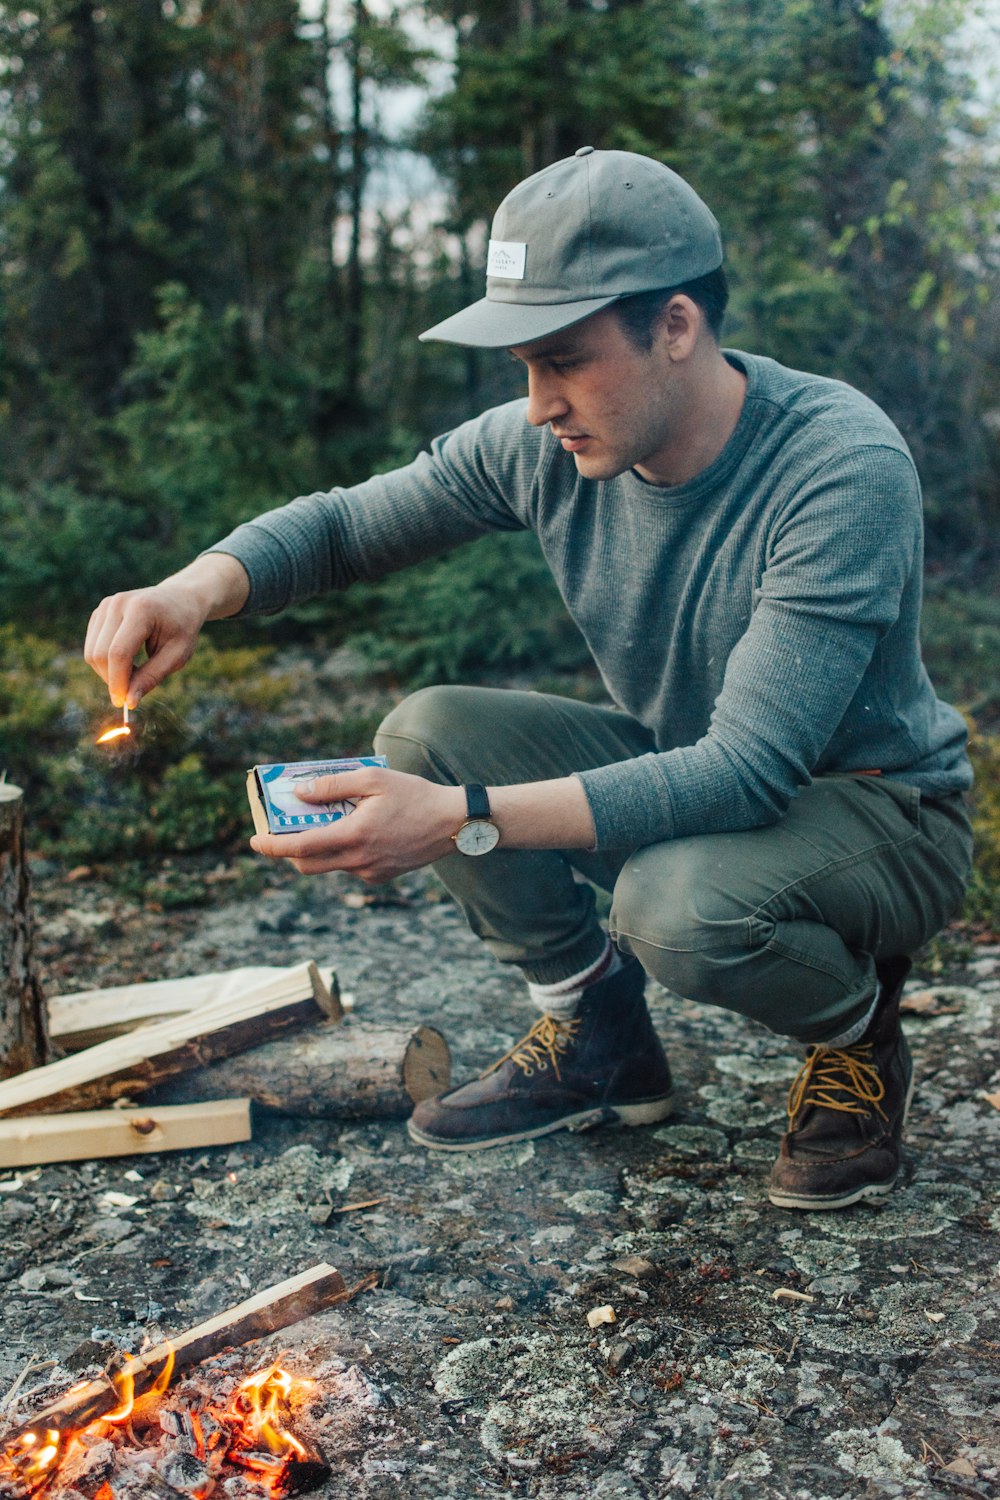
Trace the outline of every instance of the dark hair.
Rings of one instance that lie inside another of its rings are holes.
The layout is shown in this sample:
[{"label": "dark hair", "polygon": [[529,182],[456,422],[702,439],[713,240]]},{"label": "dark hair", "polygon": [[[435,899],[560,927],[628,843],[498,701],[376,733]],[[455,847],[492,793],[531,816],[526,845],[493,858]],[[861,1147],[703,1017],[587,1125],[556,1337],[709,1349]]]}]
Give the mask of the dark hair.
[{"label": "dark hair", "polygon": [[661,288],[628,296],[611,305],[610,311],[616,314],[624,331],[635,347],[647,353],[651,350],[654,338],[654,328],[659,314],[674,296],[681,294],[688,296],[701,309],[710,332],[717,341],[720,336],[729,295],[728,283],[724,270],[721,266],[707,274],[669,288]]}]

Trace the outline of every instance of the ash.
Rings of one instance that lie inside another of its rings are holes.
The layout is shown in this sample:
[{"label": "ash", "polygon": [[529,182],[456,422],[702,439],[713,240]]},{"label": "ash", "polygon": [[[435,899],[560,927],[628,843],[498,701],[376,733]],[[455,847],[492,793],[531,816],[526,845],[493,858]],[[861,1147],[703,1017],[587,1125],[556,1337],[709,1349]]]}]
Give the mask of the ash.
[{"label": "ash", "polygon": [[[793,1500],[995,1495],[1000,1480],[1000,1303],[996,1283],[1000,1221],[1000,1111],[985,1096],[1000,1091],[995,1038],[1000,1007],[1000,946],[967,944],[946,974],[913,981],[932,1001],[906,1019],[919,1079],[907,1134],[907,1177],[882,1209],[862,1204],[838,1215],[783,1212],[768,1205],[763,1191],[798,1056],[780,1040],[735,1018],[652,991],[651,1005],[681,1088],[676,1116],[658,1128],[559,1135],[495,1151],[435,1156],[413,1146],[399,1122],[351,1124],[257,1113],[252,1144],[214,1150],[0,1173],[0,1280],[3,1292],[0,1417],[13,1425],[114,1353],[179,1331],[322,1259],[339,1267],[349,1284],[376,1269],[376,1290],[194,1373],[165,1399],[168,1408],[281,1354],[286,1367],[320,1382],[322,1395],[296,1419],[332,1468],[315,1495],[445,1500],[509,1494],[563,1500],[651,1500],[668,1495]],[[270,888],[239,901],[224,899],[227,875],[215,870],[212,903],[196,910],[154,911],[109,895],[106,884],[49,873],[34,879],[36,919],[49,992],[267,962],[331,962],[367,1020],[437,1024],[452,1046],[455,1079],[467,1077],[509,1046],[535,1019],[515,980],[483,953],[433,884],[415,875],[376,897],[341,877],[274,877]],[[163,1426],[103,1440],[54,1500],[88,1500],[108,1481],[117,1500],[196,1494],[201,1474]],[[246,1500],[261,1490],[232,1474],[212,1494]],[[617,1321],[589,1329],[587,1311],[612,1305]],[[4,1416],[3,1393],[24,1377]],[[784,1288],[812,1300],[774,1298]],[[375,1208],[336,1212],[378,1198]]]}]

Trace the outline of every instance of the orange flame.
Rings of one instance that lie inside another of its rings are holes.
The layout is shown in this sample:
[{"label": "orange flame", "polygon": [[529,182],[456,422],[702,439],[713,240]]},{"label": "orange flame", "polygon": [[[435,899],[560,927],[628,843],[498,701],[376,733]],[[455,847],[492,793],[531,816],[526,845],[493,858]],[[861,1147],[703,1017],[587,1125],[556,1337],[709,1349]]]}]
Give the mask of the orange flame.
[{"label": "orange flame", "polygon": [[224,1416],[226,1422],[235,1424],[229,1459],[259,1477],[267,1486],[266,1494],[276,1498],[283,1493],[282,1483],[288,1461],[307,1457],[307,1449],[284,1425],[284,1419],[292,1405],[303,1399],[314,1386],[314,1381],[295,1378],[276,1363],[245,1379],[232,1395]]},{"label": "orange flame", "polygon": [[131,735],[131,728],[127,725],[118,725],[106,731],[99,736],[95,743],[102,744],[123,737]]},{"label": "orange flame", "polygon": [[148,1392],[149,1397],[157,1398],[163,1395],[168,1388],[173,1374],[175,1363],[175,1350],[173,1344],[167,1341],[167,1357],[159,1374]]},{"label": "orange flame", "polygon": [[[315,1381],[294,1377],[276,1363],[247,1377],[233,1393],[225,1409],[207,1408],[222,1425],[207,1441],[199,1412],[193,1410],[188,1414],[197,1457],[215,1464],[228,1460],[256,1482],[268,1500],[278,1500],[285,1494],[288,1463],[311,1457],[308,1449],[284,1426],[287,1418],[315,1387]],[[105,1424],[123,1424],[135,1410],[135,1377],[127,1367],[107,1372],[119,1401],[117,1407],[78,1431],[65,1432],[55,1428],[25,1432],[0,1451],[0,1481],[11,1480],[19,1493],[32,1497],[50,1494],[57,1477],[77,1443],[89,1433],[99,1433]],[[175,1350],[168,1343],[167,1359],[143,1400],[156,1400],[166,1392],[174,1372]],[[104,1482],[94,1500],[114,1500],[111,1486]],[[194,1496],[194,1500],[205,1500],[215,1481]]]},{"label": "orange flame", "polygon": [[8,1476],[27,1489],[28,1494],[33,1494],[46,1486],[61,1464],[70,1442],[68,1436],[56,1429],[47,1429],[42,1433],[31,1431],[24,1433],[0,1455],[0,1477]]}]

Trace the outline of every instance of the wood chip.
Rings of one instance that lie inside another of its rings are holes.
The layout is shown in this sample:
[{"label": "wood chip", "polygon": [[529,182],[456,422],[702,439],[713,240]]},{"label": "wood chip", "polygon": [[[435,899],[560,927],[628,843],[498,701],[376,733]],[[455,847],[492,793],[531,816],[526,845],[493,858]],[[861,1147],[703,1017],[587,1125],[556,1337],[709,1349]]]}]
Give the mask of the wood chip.
[{"label": "wood chip", "polygon": [[943,1321],[946,1315],[941,1312],[932,1312],[925,1310],[925,1315],[930,1323],[937,1324]]},{"label": "wood chip", "polygon": [[978,1471],[970,1461],[961,1456],[942,1466],[941,1472],[972,1478],[977,1477]]},{"label": "wood chip", "polygon": [[333,1212],[339,1214],[372,1208],[388,1201],[387,1197],[383,1196],[378,1198],[355,1202],[347,1204],[334,1208]]},{"label": "wood chip", "polygon": [[961,1004],[948,1003],[949,996],[933,989],[923,989],[904,995],[899,1007],[901,1013],[932,1016],[961,1013]]},{"label": "wood chip", "polygon": [[1000,1092],[991,1093],[983,1091],[982,1098],[995,1109],[1000,1110]]},{"label": "wood chip", "polygon": [[652,1262],[642,1256],[630,1255],[611,1263],[614,1269],[639,1279],[649,1277],[655,1273],[656,1267]]},{"label": "wood chip", "polygon": [[587,1314],[587,1321],[590,1328],[594,1329],[605,1324],[614,1324],[616,1320],[615,1310],[610,1304],[589,1310]]},{"label": "wood chip", "polygon": [[788,1288],[778,1288],[772,1294],[772,1300],[788,1300],[806,1303],[815,1303],[815,1298],[810,1295]]}]

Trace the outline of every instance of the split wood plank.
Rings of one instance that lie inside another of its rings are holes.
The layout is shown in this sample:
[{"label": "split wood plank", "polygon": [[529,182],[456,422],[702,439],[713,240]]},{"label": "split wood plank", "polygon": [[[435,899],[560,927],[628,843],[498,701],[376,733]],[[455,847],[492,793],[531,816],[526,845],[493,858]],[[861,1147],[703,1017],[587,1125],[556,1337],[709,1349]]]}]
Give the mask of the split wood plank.
[{"label": "split wood plank", "polygon": [[231,997],[118,1037],[50,1064],[0,1082],[0,1118],[39,1113],[90,1109],[136,1095],[178,1073],[248,1050],[280,1035],[332,1016],[333,1002],[314,962],[301,966],[308,978],[309,998],[288,999],[288,980],[266,982],[237,997]]},{"label": "split wood plank", "polygon": [[22,1435],[41,1430],[61,1432],[82,1428],[120,1405],[122,1386],[131,1380],[136,1399],[151,1389],[168,1364],[172,1348],[176,1372],[195,1366],[215,1356],[289,1326],[347,1299],[351,1295],[339,1271],[323,1262],[302,1273],[277,1284],[174,1338],[154,1345],[144,1353],[122,1359],[112,1380],[108,1375],[81,1383],[33,1414],[7,1442],[8,1450]]},{"label": "split wood plank", "polygon": [[258,1103],[294,1116],[337,1119],[406,1118],[415,1103],[444,1092],[450,1085],[451,1062],[448,1044],[439,1030],[429,1026],[408,1027],[376,1025],[348,1016],[341,1024],[316,1028],[267,1043],[250,1052],[171,1079],[155,1093],[158,1101],[180,1103],[206,1097],[248,1096]]},{"label": "split wood plank", "polygon": [[120,1109],[27,1116],[0,1121],[0,1168],[29,1167],[48,1163],[112,1157],[231,1144],[251,1139],[250,1098],[225,1098],[178,1106],[166,1106],[150,1109]]},{"label": "split wood plank", "polygon": [[[135,1030],[139,1026],[187,1013],[205,1005],[237,997],[262,984],[289,980],[291,998],[297,984],[303,997],[312,991],[304,965],[292,966],[248,966],[235,969],[58,995],[48,998],[49,1031],[54,1042],[65,1052],[74,1052]],[[320,976],[331,997],[331,1019],[337,1019],[344,1014],[333,969],[320,968]]]}]

